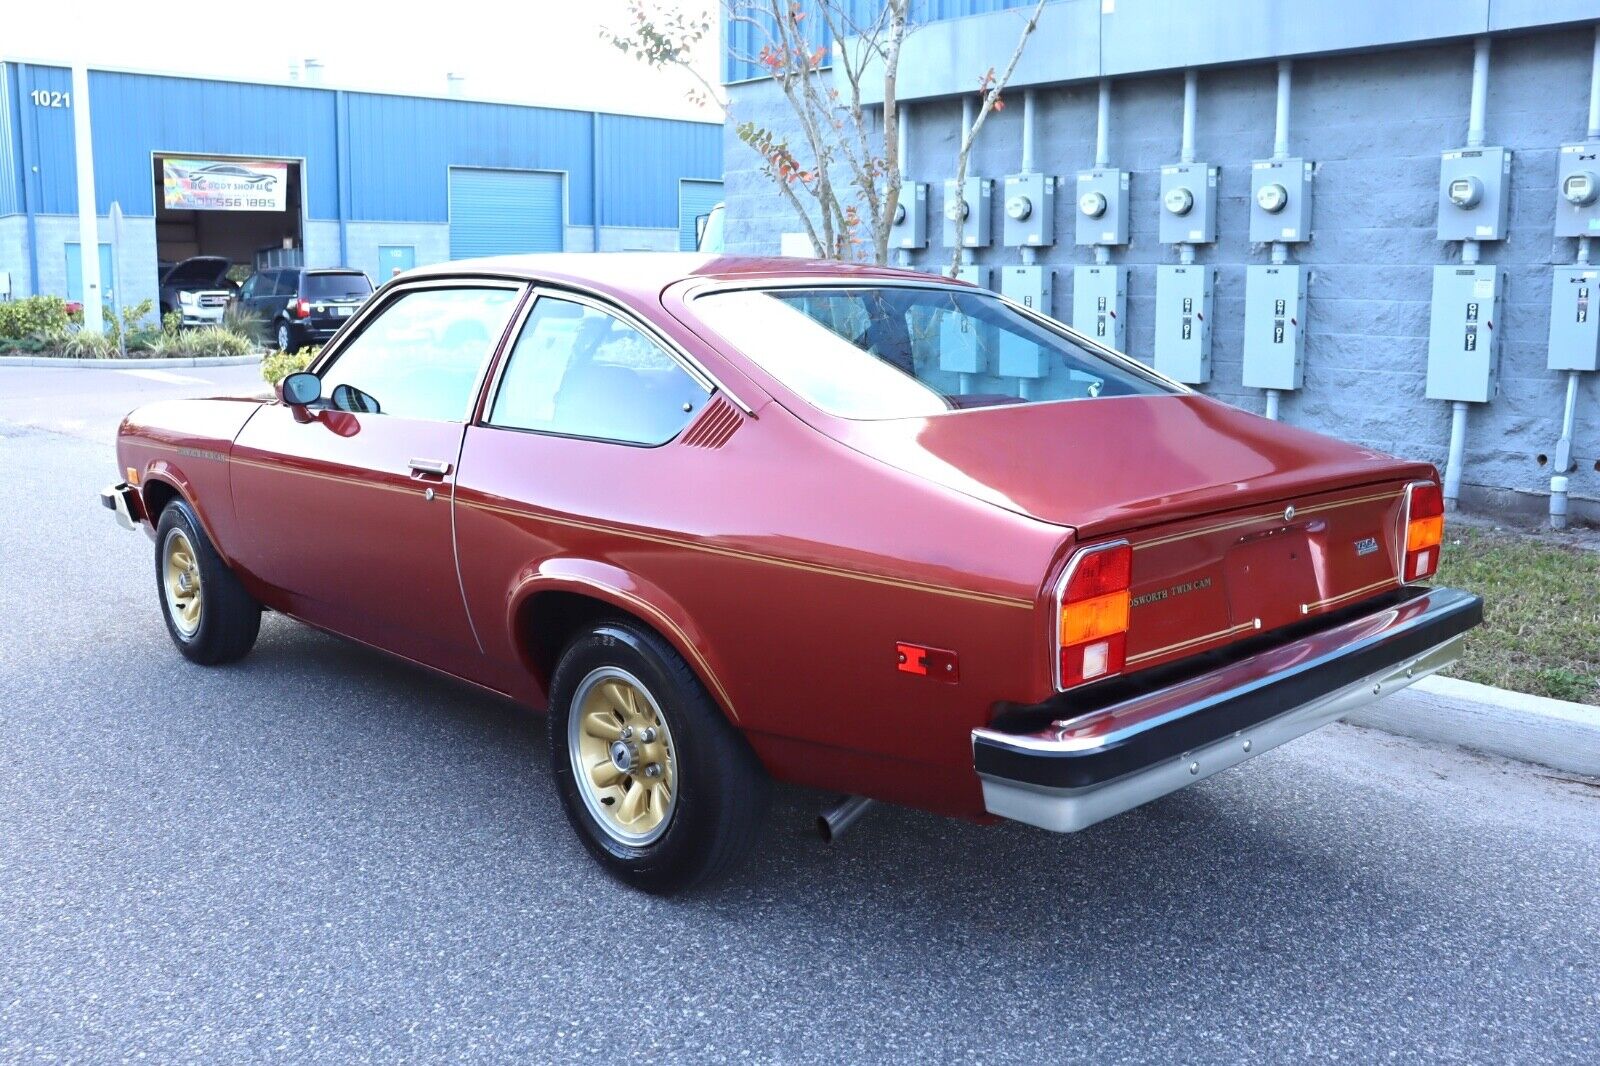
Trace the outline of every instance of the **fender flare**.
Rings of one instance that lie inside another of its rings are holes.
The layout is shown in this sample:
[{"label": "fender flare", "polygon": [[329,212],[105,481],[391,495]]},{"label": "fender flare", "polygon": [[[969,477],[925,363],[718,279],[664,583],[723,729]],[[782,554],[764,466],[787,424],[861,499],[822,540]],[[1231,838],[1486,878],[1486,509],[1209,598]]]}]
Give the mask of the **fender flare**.
[{"label": "fender flare", "polygon": [[541,593],[568,592],[603,602],[652,626],[681,655],[733,723],[739,726],[741,719],[713,664],[701,649],[710,645],[705,635],[679,603],[664,590],[612,564],[586,558],[564,556],[545,559],[520,570],[509,591],[504,622],[511,645],[521,650],[525,644],[519,628],[521,614],[529,599]]},{"label": "fender flare", "polygon": [[234,567],[234,561],[229,551],[222,545],[205,511],[197,502],[198,498],[191,483],[181,470],[164,459],[155,459],[148,464],[139,489],[141,503],[149,519],[150,532],[153,537],[161,515],[151,509],[147,495],[151,483],[159,483],[173,490],[178,498],[182,499],[199,522],[206,537],[219,557],[230,569]]}]

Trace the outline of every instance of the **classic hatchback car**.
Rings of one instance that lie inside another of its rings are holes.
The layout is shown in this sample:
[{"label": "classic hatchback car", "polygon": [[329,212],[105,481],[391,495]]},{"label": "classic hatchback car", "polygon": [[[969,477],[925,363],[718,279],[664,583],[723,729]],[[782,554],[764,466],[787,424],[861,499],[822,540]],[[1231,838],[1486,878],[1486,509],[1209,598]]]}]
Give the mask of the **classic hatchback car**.
[{"label": "classic hatchback car", "polygon": [[124,524],[142,523],[155,539],[156,588],[172,640],[194,662],[227,663],[250,650],[266,607],[547,710],[552,779],[578,835],[611,873],[646,890],[671,891],[723,869],[754,840],[769,777],[844,793],[911,805],[956,816],[1074,831],[1239,763],[1451,662],[1482,611],[1476,596],[1423,584],[1438,564],[1443,502],[1434,469],[1266,420],[1198,395],[1052,321],[981,289],[908,271],[789,260],[612,255],[479,260],[414,271],[386,285],[275,398],[189,400],[149,405],[126,418],[117,447],[126,478],[102,496]]}]

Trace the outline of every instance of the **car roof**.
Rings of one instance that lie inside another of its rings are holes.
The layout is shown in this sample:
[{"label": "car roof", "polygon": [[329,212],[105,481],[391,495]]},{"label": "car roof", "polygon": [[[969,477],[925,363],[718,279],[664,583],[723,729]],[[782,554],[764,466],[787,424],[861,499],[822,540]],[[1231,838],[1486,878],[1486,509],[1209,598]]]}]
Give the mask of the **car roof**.
[{"label": "car roof", "polygon": [[733,256],[699,253],[621,252],[617,253],[562,253],[506,256],[452,261],[416,268],[406,273],[406,279],[482,276],[506,277],[602,291],[621,298],[652,299],[668,286],[687,279],[732,280],[828,279],[947,281],[927,273],[875,265],[790,257]]}]

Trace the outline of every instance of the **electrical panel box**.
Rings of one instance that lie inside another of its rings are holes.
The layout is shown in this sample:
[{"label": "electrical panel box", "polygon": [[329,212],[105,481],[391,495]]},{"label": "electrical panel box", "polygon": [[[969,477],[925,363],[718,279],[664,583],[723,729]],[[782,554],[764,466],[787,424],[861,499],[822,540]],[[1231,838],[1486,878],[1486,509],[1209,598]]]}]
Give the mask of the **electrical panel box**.
[{"label": "electrical panel box", "polygon": [[1445,401],[1488,402],[1496,394],[1499,351],[1498,338],[1505,278],[1499,267],[1484,265],[1465,266],[1438,266],[1434,269],[1426,398]]},{"label": "electrical panel box", "polygon": [[1129,203],[1130,173],[1124,170],[1110,169],[1092,169],[1077,174],[1075,210],[1075,244],[1090,246],[1097,245],[1114,246],[1126,245],[1129,240]]},{"label": "electrical panel box", "polygon": [[1048,247],[1055,243],[1054,229],[1056,177],[1039,174],[1009,175],[1004,181],[1004,209],[1003,240],[1006,246]]},{"label": "electrical panel box", "polygon": [[1501,240],[1505,237],[1509,199],[1509,175],[1512,155],[1506,148],[1484,147],[1453,150],[1444,153],[1441,160],[1437,222],[1437,237],[1443,241],[1478,240]]},{"label": "electrical panel box", "polygon": [[1557,206],[1554,233],[1559,237],[1600,236],[1600,141],[1562,145],[1558,156]]},{"label": "electrical panel box", "polygon": [[1245,322],[1243,345],[1243,383],[1246,387],[1279,390],[1298,390],[1303,382],[1304,325],[1306,320],[1307,272],[1303,266],[1286,264],[1248,265],[1246,277]]},{"label": "electrical panel box", "polygon": [[1201,244],[1214,242],[1216,238],[1216,223],[1218,168],[1203,163],[1164,166],[1161,171],[1159,240],[1167,244]]},{"label": "electrical panel box", "polygon": [[[1001,268],[1001,294],[1013,301],[1044,315],[1051,315],[1053,304],[1053,268],[1035,265],[1008,265]],[[1023,336],[1007,332],[1000,335],[997,373],[1003,377],[1042,378],[1049,372],[1046,362],[1047,349],[1038,342]]]},{"label": "electrical panel box", "polygon": [[941,272],[948,276],[953,276],[955,279],[985,288],[991,288],[990,281],[990,270],[988,266],[970,263],[964,263],[952,275],[948,266]]},{"label": "electrical panel box", "polygon": [[1185,384],[1203,384],[1210,380],[1211,321],[1215,270],[1213,266],[1191,265],[1157,267],[1156,314],[1154,349],[1154,366],[1157,371]]},{"label": "electrical panel box", "polygon": [[889,247],[897,249],[924,249],[928,246],[927,225],[927,183],[905,182],[901,184],[894,220],[891,224]]},{"label": "electrical panel box", "polygon": [[1249,237],[1252,242],[1263,243],[1279,242],[1294,243],[1310,240],[1313,164],[1302,159],[1258,160],[1252,165]]},{"label": "electrical panel box", "polygon": [[1116,351],[1125,351],[1126,300],[1128,267],[1119,265],[1078,265],[1073,270],[1072,326],[1079,332]]},{"label": "electrical panel box", "polygon": [[1555,268],[1552,290],[1552,304],[1549,335],[1548,366],[1550,370],[1591,372],[1600,370],[1600,268],[1592,266],[1564,266]]},{"label": "electrical panel box", "polygon": [[991,242],[991,208],[994,183],[992,179],[970,177],[966,179],[964,194],[953,179],[945,183],[945,204],[944,243],[946,247],[955,247],[957,221],[964,218],[962,247],[988,247]]}]

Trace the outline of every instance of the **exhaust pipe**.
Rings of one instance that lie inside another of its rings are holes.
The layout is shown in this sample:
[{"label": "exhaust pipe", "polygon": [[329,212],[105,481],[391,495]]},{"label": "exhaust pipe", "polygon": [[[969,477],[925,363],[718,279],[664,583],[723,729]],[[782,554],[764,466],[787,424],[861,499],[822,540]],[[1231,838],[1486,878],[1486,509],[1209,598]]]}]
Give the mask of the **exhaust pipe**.
[{"label": "exhaust pipe", "polygon": [[846,796],[835,804],[821,812],[817,820],[817,830],[824,843],[835,843],[876,802],[868,798],[859,796]]}]

